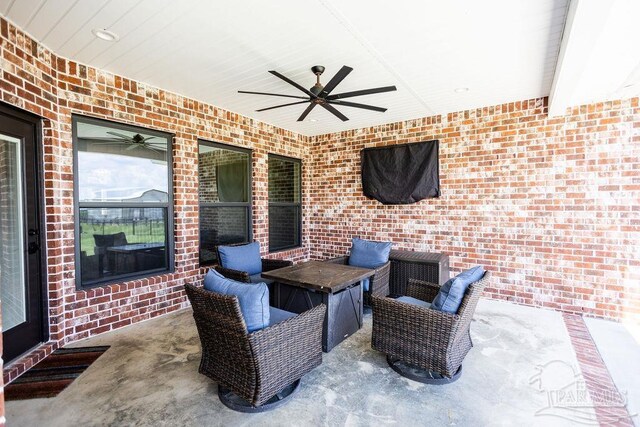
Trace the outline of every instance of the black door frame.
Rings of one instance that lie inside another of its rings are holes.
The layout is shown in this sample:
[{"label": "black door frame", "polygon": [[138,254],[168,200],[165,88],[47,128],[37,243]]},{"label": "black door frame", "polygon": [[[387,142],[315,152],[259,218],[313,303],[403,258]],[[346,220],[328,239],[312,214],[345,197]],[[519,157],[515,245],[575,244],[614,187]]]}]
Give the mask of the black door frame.
[{"label": "black door frame", "polygon": [[[34,187],[36,202],[33,207],[37,210],[34,215],[36,219],[38,230],[39,257],[38,264],[39,268],[40,312],[41,316],[40,333],[40,343],[46,343],[49,339],[48,292],[48,282],[46,257],[47,247],[47,233],[45,217],[44,186],[43,175],[44,177],[43,164],[43,150],[42,117],[26,111],[0,101],[0,114],[33,126],[34,130],[33,140],[34,144],[34,167],[36,176],[34,178],[35,183]],[[20,354],[12,360],[5,359],[6,355],[3,348],[3,357],[6,365],[19,358]],[[24,147],[22,147],[21,160],[26,163]],[[28,240],[25,238],[25,245],[28,245]]]}]

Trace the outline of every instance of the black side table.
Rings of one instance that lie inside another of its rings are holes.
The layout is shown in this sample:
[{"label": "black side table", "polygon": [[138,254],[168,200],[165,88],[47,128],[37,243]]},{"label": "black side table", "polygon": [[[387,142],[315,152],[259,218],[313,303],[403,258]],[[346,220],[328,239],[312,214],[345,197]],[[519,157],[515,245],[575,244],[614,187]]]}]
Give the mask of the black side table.
[{"label": "black side table", "polygon": [[449,279],[449,256],[445,254],[403,250],[392,250],[389,259],[391,263],[390,274],[390,291],[391,295],[405,295],[406,287],[409,279],[411,278],[438,284],[441,285]]}]

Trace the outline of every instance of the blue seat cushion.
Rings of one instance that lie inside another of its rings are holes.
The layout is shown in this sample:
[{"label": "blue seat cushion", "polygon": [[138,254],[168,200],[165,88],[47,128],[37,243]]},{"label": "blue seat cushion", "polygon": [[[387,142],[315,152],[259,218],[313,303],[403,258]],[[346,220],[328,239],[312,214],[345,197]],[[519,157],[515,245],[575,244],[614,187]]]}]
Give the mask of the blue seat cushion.
[{"label": "blue seat cushion", "polygon": [[263,278],[261,273],[260,273],[249,276],[251,283],[265,283],[268,285],[274,282],[272,279],[269,279]]},{"label": "blue seat cushion", "polygon": [[368,277],[361,280],[363,289],[364,292],[368,292],[370,287],[370,277]]},{"label": "blue seat cushion", "polygon": [[432,304],[412,297],[406,296],[402,296],[395,299],[398,301],[426,308],[430,308]]},{"label": "blue seat cushion", "polygon": [[223,268],[231,269],[246,272],[250,275],[262,273],[262,263],[260,255],[260,247],[258,241],[244,245],[234,246],[219,246],[218,251],[220,258],[219,262]]},{"label": "blue seat cushion", "polygon": [[449,279],[446,283],[442,285],[438,293],[434,299],[431,308],[453,314],[457,313],[459,307],[463,299],[465,293],[469,285],[481,279],[485,272],[481,266],[477,266],[462,272],[454,278]]},{"label": "blue seat cushion", "polygon": [[375,242],[356,238],[352,238],[352,246],[348,262],[349,265],[360,267],[373,269],[381,266],[388,262],[391,246],[391,242]]},{"label": "blue seat cushion", "polygon": [[296,314],[283,310],[273,307],[269,307],[270,317],[269,326],[272,326],[278,323],[280,323],[288,319],[292,318],[296,316]]},{"label": "blue seat cushion", "polygon": [[239,302],[241,311],[247,327],[248,332],[252,332],[268,326],[270,321],[269,300],[269,290],[265,283],[252,284],[239,282],[226,278],[213,269],[210,269],[204,279],[204,288],[209,291],[224,295],[233,295],[237,297]]}]

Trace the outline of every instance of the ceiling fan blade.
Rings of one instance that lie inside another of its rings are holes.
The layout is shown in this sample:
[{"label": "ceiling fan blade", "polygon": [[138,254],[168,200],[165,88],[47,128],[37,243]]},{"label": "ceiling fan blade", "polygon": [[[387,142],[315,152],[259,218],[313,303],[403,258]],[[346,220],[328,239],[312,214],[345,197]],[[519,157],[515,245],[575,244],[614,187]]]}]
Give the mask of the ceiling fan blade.
[{"label": "ceiling fan blade", "polygon": [[363,104],[344,101],[334,100],[336,101],[326,101],[332,104],[352,107],[365,109],[375,111],[381,112],[385,112],[388,108],[385,108]]},{"label": "ceiling fan blade", "polygon": [[77,139],[85,141],[89,141],[94,144],[106,144],[119,143],[121,144],[126,142],[125,140],[118,138],[90,138],[80,137]]},{"label": "ceiling fan blade", "polygon": [[116,132],[108,131],[105,133],[112,135],[117,136],[117,137],[129,140],[133,139],[132,138],[132,137],[118,133]]},{"label": "ceiling fan blade", "polygon": [[98,142],[123,142],[122,138],[118,137],[119,138],[109,137],[104,137],[84,136],[77,136],[78,140],[82,140]]},{"label": "ceiling fan blade", "polygon": [[301,104],[310,102],[307,100],[304,101],[300,101],[291,103],[283,104],[275,106],[265,108],[256,110],[258,112],[274,109],[283,107],[287,106]]},{"label": "ceiling fan blade", "polygon": [[166,154],[166,152],[150,146],[145,145],[144,147],[149,150],[160,154]]},{"label": "ceiling fan blade", "polygon": [[129,151],[134,149],[138,147],[140,145],[135,144],[131,144],[130,146],[125,149],[125,151]]},{"label": "ceiling fan blade", "polygon": [[301,116],[296,120],[299,121],[303,121],[307,116],[313,109],[317,104],[314,102],[312,102],[304,111]]},{"label": "ceiling fan blade", "polygon": [[338,94],[330,95],[325,98],[328,100],[333,100],[351,97],[380,93],[394,91],[398,89],[394,86],[386,86],[388,87],[383,87],[368,89],[349,92],[342,93]]},{"label": "ceiling fan blade", "polygon": [[260,92],[248,91],[240,91],[239,89],[238,93],[249,94],[253,94],[264,95],[273,96],[284,97],[300,99],[308,99],[308,97],[297,96],[281,94],[269,93]]},{"label": "ceiling fan blade", "polygon": [[300,90],[309,96],[314,99],[318,97],[317,96],[307,89],[283,75],[276,71],[272,70],[268,72],[276,76]]},{"label": "ceiling fan blade", "polygon": [[145,143],[150,140],[156,138],[155,136],[149,136],[151,137],[147,137],[142,140],[141,143]]},{"label": "ceiling fan blade", "polygon": [[326,84],[321,92],[320,96],[324,98],[345,78],[346,78],[349,73],[354,69],[347,66],[343,66],[333,77],[330,81]]},{"label": "ceiling fan blade", "polygon": [[330,112],[343,121],[347,121],[350,120],[339,111],[331,105],[326,103],[321,103],[320,105]]}]

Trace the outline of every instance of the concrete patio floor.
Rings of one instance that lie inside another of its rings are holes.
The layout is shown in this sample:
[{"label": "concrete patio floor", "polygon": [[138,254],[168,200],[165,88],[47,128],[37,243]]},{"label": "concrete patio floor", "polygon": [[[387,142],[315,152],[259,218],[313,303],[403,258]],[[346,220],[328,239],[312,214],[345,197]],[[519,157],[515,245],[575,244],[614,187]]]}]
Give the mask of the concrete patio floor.
[{"label": "concrete patio floor", "polygon": [[[219,402],[215,383],[197,372],[200,355],[200,346],[195,326],[189,309],[75,343],[74,346],[110,345],[110,349],[56,398],[6,402],[7,424],[12,426],[175,425],[195,426],[294,425],[356,426],[375,425],[453,425],[459,426],[544,425],[576,425],[576,413],[549,407],[550,394],[576,382],[572,369],[579,373],[576,357],[561,313],[481,299],[471,330],[475,346],[465,360],[462,377],[455,383],[443,386],[424,385],[401,377],[389,368],[383,355],[371,349],[371,313],[366,311],[364,327],[328,354],[324,354],[321,366],[303,378],[300,392],[285,405],[271,412],[250,415],[230,411]],[[595,411],[587,406],[580,411],[580,416],[595,419]],[[626,378],[626,387],[633,388],[639,380]],[[602,328],[615,328],[621,325],[608,322]]]}]

